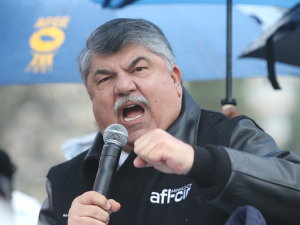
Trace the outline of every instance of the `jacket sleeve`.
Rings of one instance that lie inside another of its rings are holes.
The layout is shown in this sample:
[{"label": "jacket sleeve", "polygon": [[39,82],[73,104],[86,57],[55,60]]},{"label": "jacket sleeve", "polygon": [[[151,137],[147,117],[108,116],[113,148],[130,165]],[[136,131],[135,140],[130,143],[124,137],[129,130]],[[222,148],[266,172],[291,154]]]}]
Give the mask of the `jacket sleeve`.
[{"label": "jacket sleeve", "polygon": [[[194,178],[199,189],[209,202],[221,208],[225,211],[231,214],[234,210],[241,206],[250,205],[260,210],[268,224],[300,224],[300,215],[298,211],[300,207],[300,157],[289,151],[279,151],[275,141],[267,134],[258,128],[251,120],[246,119],[240,121],[235,128],[232,134],[229,148],[210,145],[203,148],[194,146],[195,152],[195,158],[193,167],[188,176]],[[205,177],[200,173],[196,174],[203,161],[200,156],[204,151],[209,155],[205,163],[210,165],[210,176]]]},{"label": "jacket sleeve", "polygon": [[57,225],[55,218],[55,216],[52,202],[52,198],[51,181],[48,179],[47,178],[46,187],[48,195],[48,196],[43,203],[40,210],[38,221],[38,225]]},{"label": "jacket sleeve", "polygon": [[231,172],[229,180],[221,193],[214,199],[211,202],[216,205],[231,213],[239,206],[250,205],[258,208],[265,218],[268,224],[300,224],[300,217],[299,213],[300,203],[300,170],[299,166],[300,160],[298,155],[288,151],[279,152],[272,155],[261,157],[252,154],[241,152],[236,153],[236,150],[225,148],[225,150],[229,156],[231,167]]}]

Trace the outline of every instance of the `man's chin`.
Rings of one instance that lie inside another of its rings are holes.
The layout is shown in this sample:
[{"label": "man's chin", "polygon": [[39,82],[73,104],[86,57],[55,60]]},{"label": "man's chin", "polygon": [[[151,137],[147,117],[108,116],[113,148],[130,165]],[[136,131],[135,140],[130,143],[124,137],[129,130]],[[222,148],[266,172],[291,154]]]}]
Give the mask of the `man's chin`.
[{"label": "man's chin", "polygon": [[148,132],[141,132],[141,130],[137,131],[131,133],[130,131],[128,135],[128,140],[126,145],[123,148],[124,151],[129,153],[130,152],[134,149],[134,144],[136,140],[137,140],[146,133]]},{"label": "man's chin", "polygon": [[128,129],[128,143],[132,143],[133,146],[134,144],[134,142],[147,133],[152,129],[140,129],[132,131],[130,130],[132,129]]},{"label": "man's chin", "polygon": [[123,151],[129,153],[133,150],[134,146],[130,144],[127,143],[122,149]]}]

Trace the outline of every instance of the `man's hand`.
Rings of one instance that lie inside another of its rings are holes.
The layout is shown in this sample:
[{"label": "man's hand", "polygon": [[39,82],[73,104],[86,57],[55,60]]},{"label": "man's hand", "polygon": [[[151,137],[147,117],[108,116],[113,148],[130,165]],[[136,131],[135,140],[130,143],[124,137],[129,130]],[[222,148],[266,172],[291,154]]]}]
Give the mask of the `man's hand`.
[{"label": "man's hand", "polygon": [[177,139],[169,134],[165,131],[160,129],[154,129],[141,137],[135,141],[134,146],[134,151],[138,156],[134,161],[134,165],[139,168],[148,166],[152,166],[158,170],[165,173],[183,174],[187,174],[190,170],[193,164],[194,160],[194,149],[189,145]]},{"label": "man's hand", "polygon": [[240,113],[236,108],[235,106],[231,105],[224,105],[223,107],[222,105],[221,112],[222,113],[229,117],[229,118],[233,118],[240,115]]},{"label": "man's hand", "polygon": [[83,194],[74,199],[70,208],[68,216],[68,225],[82,225],[86,224],[91,225],[101,225],[108,224],[111,213],[120,210],[120,204],[112,199],[108,200],[102,195],[94,191],[90,191]]}]

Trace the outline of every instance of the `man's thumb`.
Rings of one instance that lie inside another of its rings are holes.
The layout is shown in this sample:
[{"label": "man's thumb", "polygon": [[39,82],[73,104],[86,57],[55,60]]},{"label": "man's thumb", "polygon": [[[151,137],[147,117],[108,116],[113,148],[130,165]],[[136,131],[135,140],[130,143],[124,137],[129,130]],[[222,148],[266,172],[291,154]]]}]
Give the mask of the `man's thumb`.
[{"label": "man's thumb", "polygon": [[109,213],[113,212],[117,212],[121,207],[120,203],[119,203],[112,199],[109,199],[109,204],[110,202],[111,207],[109,211]]}]

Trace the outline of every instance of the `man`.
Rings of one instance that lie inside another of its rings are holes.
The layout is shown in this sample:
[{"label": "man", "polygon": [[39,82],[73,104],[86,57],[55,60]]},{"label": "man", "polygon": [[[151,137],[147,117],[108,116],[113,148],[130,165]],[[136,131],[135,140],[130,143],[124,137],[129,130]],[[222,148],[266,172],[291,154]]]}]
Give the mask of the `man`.
[{"label": "man", "polygon": [[[78,59],[79,69],[93,104],[93,111],[100,131],[89,151],[83,153],[69,161],[54,167],[49,170],[47,184],[48,197],[44,203],[40,213],[39,224],[144,224],[224,224],[232,212],[239,206],[250,205],[259,209],[269,224],[295,224],[300,223],[298,212],[300,197],[298,178],[300,174],[298,166],[299,157],[288,151],[280,152],[274,140],[247,117],[241,116],[230,119],[222,114],[205,110],[201,110],[181,85],[182,74],[175,61],[171,47],[160,29],[148,21],[131,19],[117,19],[108,22],[95,30],[88,39],[87,46],[81,53]],[[92,190],[93,185],[103,144],[102,133],[112,123],[119,123],[128,130],[129,139],[122,151],[129,154],[126,160],[119,168],[112,182],[110,194],[108,199]]]}]

